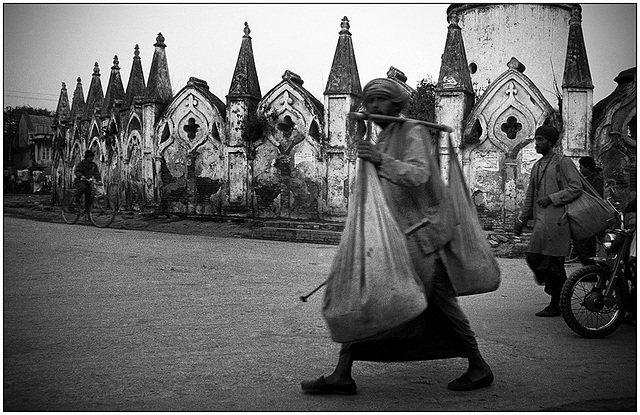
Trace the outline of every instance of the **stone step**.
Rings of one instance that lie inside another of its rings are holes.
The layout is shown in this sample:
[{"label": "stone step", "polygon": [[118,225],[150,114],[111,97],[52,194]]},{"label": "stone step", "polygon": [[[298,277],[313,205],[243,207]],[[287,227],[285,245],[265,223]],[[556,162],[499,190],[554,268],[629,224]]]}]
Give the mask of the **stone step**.
[{"label": "stone step", "polygon": [[288,229],[316,230],[321,231],[327,231],[342,232],[345,226],[344,222],[317,222],[303,221],[281,220],[263,220],[261,224],[265,227]]},{"label": "stone step", "polygon": [[[253,239],[257,239],[292,242],[310,243],[332,245],[338,245],[344,228],[344,222],[309,222],[285,220],[258,220],[260,225],[252,230],[249,237]],[[512,241],[506,235],[509,234],[501,230],[499,232],[489,231],[485,231],[489,245],[496,256],[505,257],[519,257],[523,256],[527,246],[528,239],[528,235],[524,234],[517,238],[517,241]]]},{"label": "stone step", "polygon": [[252,230],[251,239],[260,239],[280,241],[293,242],[309,243],[331,245],[338,245],[340,241],[341,232],[328,230],[282,227],[265,226]]}]

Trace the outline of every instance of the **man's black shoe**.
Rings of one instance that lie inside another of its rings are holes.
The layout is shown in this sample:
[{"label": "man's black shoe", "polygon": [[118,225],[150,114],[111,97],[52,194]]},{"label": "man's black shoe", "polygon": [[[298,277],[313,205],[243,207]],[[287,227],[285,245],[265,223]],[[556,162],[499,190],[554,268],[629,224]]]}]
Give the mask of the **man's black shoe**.
[{"label": "man's black shoe", "polygon": [[560,316],[561,314],[559,307],[549,305],[544,309],[541,311],[536,313],[536,316],[543,317],[553,317]]}]

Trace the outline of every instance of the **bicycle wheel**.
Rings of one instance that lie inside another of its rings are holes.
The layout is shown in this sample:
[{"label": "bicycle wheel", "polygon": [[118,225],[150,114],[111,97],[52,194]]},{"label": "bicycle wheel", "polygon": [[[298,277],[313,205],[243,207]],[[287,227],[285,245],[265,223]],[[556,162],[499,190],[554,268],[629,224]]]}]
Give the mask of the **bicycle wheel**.
[{"label": "bicycle wheel", "polygon": [[95,198],[92,203],[89,216],[92,223],[97,227],[101,228],[108,227],[113,221],[117,212],[117,207],[114,202],[110,200],[107,196],[100,196]]},{"label": "bicycle wheel", "polygon": [[[75,192],[67,191],[65,193],[61,203],[61,209],[63,220],[68,224],[73,224],[77,222],[82,213],[82,209],[74,205]],[[79,205],[82,206],[82,198]]]}]

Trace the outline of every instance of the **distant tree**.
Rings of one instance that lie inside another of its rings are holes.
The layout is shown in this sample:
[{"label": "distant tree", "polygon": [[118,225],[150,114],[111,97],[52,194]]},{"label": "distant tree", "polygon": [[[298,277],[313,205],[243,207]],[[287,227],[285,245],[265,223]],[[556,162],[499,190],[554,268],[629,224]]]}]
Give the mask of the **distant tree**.
[{"label": "distant tree", "polygon": [[7,115],[7,112],[10,111],[15,114],[17,114],[17,118],[19,119],[24,111],[25,112],[31,115],[38,115],[55,116],[55,112],[44,108],[34,108],[30,106],[19,106],[17,107],[5,107],[4,114]]},{"label": "distant tree", "polygon": [[416,89],[416,94],[410,103],[405,113],[407,117],[435,123],[435,90],[436,84],[430,75],[418,82]]}]

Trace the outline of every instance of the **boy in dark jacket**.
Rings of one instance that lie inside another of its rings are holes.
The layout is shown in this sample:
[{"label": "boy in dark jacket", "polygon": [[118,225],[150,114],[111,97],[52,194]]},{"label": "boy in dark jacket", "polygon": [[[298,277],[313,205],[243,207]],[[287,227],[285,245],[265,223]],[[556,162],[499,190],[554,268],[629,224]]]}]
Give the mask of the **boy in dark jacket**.
[{"label": "boy in dark jacket", "polygon": [[84,155],[84,159],[76,165],[74,170],[76,193],[74,201],[74,205],[79,207],[80,199],[83,194],[85,195],[85,212],[88,212],[91,203],[93,199],[91,184],[88,179],[93,177],[97,182],[101,182],[101,176],[97,164],[93,162],[94,154],[92,150],[87,150]]}]

